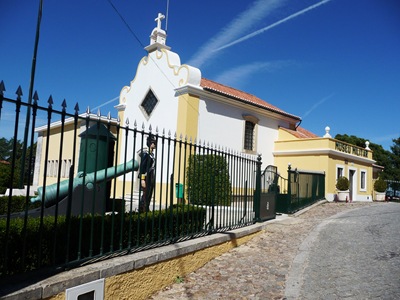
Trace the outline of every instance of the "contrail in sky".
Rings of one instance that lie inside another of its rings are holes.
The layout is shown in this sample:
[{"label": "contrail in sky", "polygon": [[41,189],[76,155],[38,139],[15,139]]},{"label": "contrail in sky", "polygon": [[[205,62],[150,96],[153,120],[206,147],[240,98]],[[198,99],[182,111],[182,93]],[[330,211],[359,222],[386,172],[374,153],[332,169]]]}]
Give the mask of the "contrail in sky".
[{"label": "contrail in sky", "polygon": [[333,94],[328,95],[330,96],[325,97],[318,102],[313,105],[302,117],[303,121],[305,117],[306,117],[314,110],[320,105],[335,95]]},{"label": "contrail in sky", "polygon": [[102,107],[117,100],[118,98],[119,100],[119,96],[118,96],[114,98],[104,103],[103,103],[96,107],[90,110],[95,111],[97,109]]},{"label": "contrail in sky", "polygon": [[218,48],[213,50],[214,52],[222,50],[244,41],[260,34],[263,33],[268,30],[279,25],[296,17],[316,8],[331,1],[332,0],[325,0],[310,6],[304,9],[285,18],[273,24],[256,31],[236,40],[230,43]]},{"label": "contrail in sky", "polygon": [[263,71],[272,72],[286,67],[294,64],[294,62],[288,60],[286,61],[260,62],[255,62],[248,64],[239,66],[228,70],[224,72],[215,78],[215,81],[228,85],[233,86],[240,86],[240,82],[241,83],[245,82],[244,78],[248,77],[250,75],[255,73],[253,72]]},{"label": "contrail in sky", "polygon": [[254,24],[263,19],[270,14],[276,9],[285,4],[286,0],[257,0],[246,10],[233,19],[230,23],[219,32],[197,51],[187,63],[190,65],[200,68],[204,63],[214,58],[213,49],[216,49],[239,37],[252,27]]}]

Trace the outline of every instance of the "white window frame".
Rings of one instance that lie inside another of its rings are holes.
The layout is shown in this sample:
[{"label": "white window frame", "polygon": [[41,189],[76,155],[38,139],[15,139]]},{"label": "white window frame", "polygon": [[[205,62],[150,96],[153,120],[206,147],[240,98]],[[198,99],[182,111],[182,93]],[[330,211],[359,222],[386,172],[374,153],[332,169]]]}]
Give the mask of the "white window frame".
[{"label": "white window frame", "polygon": [[[243,151],[243,152],[252,154],[256,154],[257,152],[257,148],[258,124],[259,120],[257,117],[250,115],[243,115],[244,122],[243,123],[243,137],[242,142],[243,140],[243,147],[242,145]],[[246,132],[246,122],[250,122],[254,124],[253,133],[253,142],[252,149],[247,149],[245,148]]]},{"label": "white window frame", "polygon": [[[338,177],[342,177],[345,176],[345,167],[346,166],[342,165],[337,164],[336,167],[336,172],[335,177],[336,175],[336,181],[340,178]],[[341,176],[339,176],[338,172],[340,168],[342,171],[340,175]]]},{"label": "white window frame", "polygon": [[[367,191],[367,170],[365,169],[360,169],[360,191]],[[364,175],[364,188],[362,187],[363,181],[362,183],[363,179],[363,173]]]},{"label": "white window frame", "polygon": [[79,296],[92,292],[94,293],[94,300],[103,300],[104,298],[104,288],[105,282],[104,278],[77,286],[67,289],[66,290],[65,295],[65,299],[68,300],[75,300],[79,299]]}]

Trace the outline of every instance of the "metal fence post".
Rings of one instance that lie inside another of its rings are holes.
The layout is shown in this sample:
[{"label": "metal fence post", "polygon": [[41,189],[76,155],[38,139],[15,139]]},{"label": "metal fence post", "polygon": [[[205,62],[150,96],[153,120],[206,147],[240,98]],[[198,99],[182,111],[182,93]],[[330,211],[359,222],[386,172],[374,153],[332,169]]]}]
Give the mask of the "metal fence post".
[{"label": "metal fence post", "polygon": [[254,206],[255,218],[255,222],[257,222],[261,221],[260,214],[260,209],[261,189],[261,167],[262,163],[261,154],[259,154],[257,158],[256,167],[256,185],[254,195]]}]

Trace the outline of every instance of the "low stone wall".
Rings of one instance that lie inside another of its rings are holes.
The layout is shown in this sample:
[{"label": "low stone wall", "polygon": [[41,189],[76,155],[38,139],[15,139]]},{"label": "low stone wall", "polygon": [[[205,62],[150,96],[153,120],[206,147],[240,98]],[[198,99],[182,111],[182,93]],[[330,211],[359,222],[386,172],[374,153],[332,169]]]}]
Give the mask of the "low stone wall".
[{"label": "low stone wall", "polygon": [[9,300],[14,299],[65,299],[65,293],[66,289],[104,278],[104,299],[146,299],[154,293],[175,282],[178,277],[182,277],[198,269],[214,258],[246,242],[262,231],[268,222],[264,222],[227,232],[210,235],[154,249],[110,259],[61,273],[28,286],[24,286],[22,282],[7,286],[7,291],[1,291],[0,298]]}]

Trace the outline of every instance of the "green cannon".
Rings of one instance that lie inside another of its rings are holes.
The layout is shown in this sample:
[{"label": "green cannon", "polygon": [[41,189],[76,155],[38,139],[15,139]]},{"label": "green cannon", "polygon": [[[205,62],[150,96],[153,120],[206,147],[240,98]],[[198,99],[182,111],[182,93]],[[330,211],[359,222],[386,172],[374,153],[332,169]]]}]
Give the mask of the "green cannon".
[{"label": "green cannon", "polygon": [[[129,161],[121,164],[115,167],[110,167],[106,169],[102,169],[97,171],[85,174],[83,172],[79,172],[76,177],[72,181],[72,191],[84,185],[88,191],[92,191],[97,184],[116,178],[124,174],[129,172],[138,170],[138,162],[133,159]],[[43,195],[43,187],[38,187],[38,193],[37,197],[31,199],[32,202],[37,201],[44,201],[44,205],[46,208],[50,207],[54,205],[61,200],[68,196],[70,184],[70,180],[67,180],[47,186]]]}]

